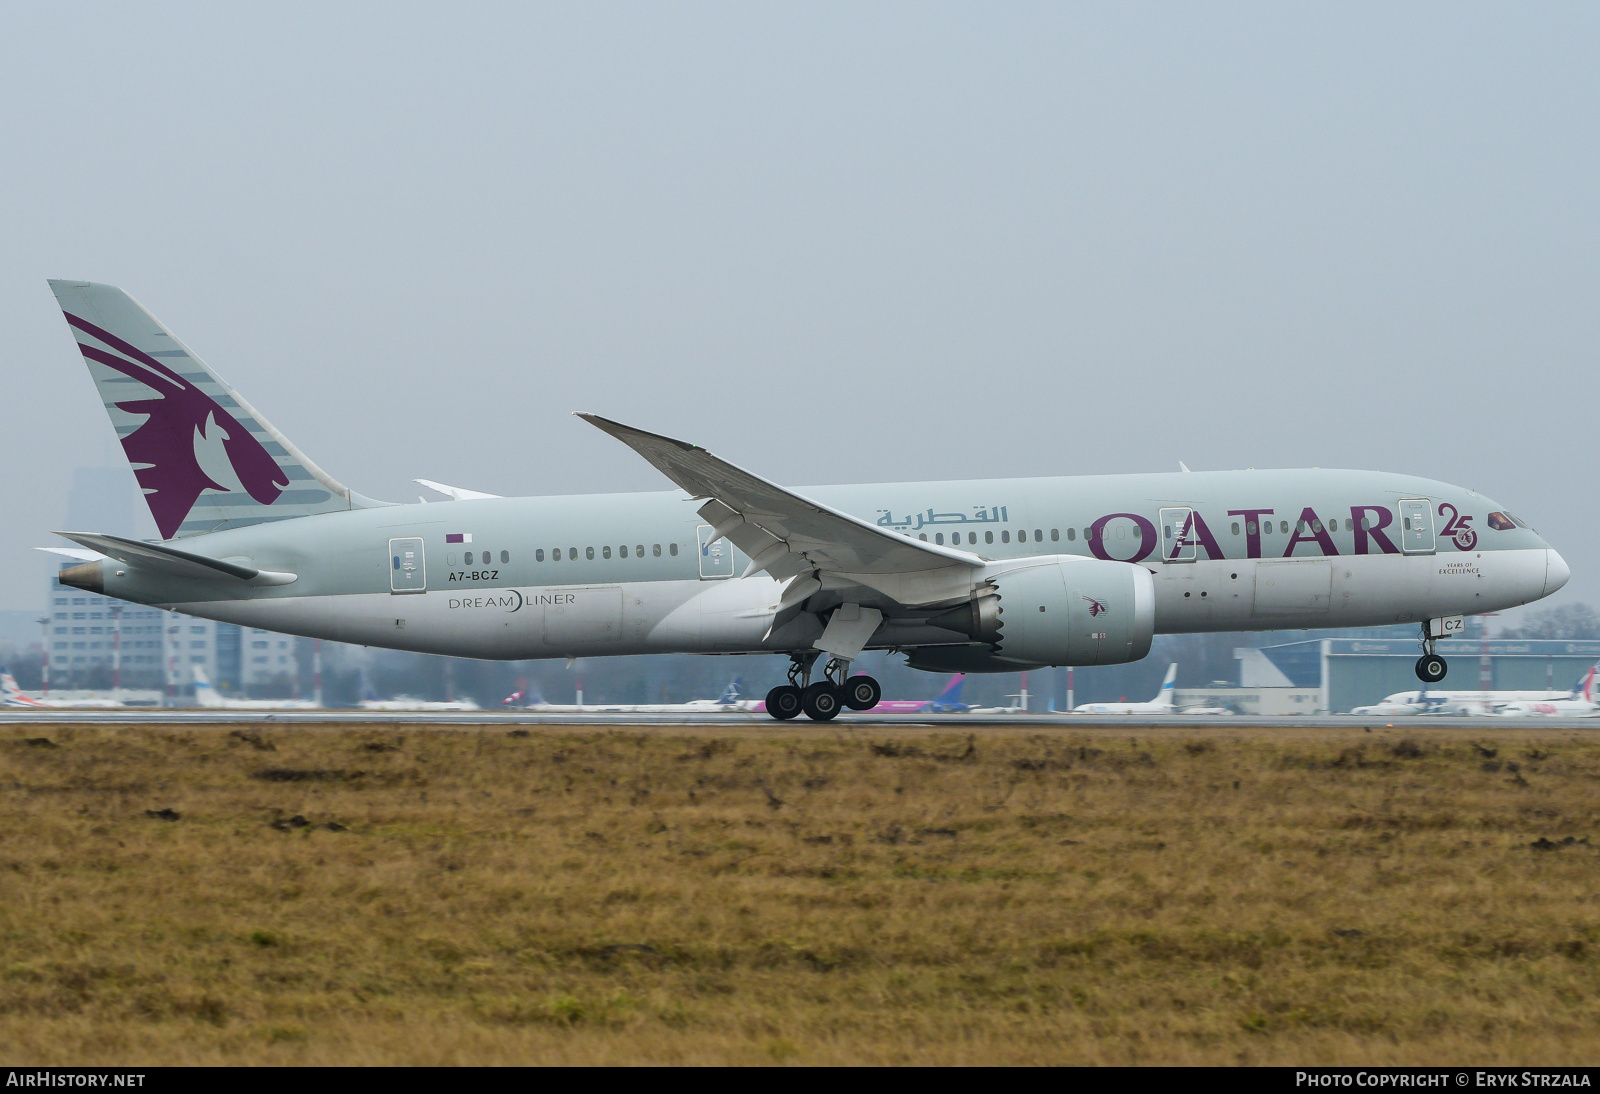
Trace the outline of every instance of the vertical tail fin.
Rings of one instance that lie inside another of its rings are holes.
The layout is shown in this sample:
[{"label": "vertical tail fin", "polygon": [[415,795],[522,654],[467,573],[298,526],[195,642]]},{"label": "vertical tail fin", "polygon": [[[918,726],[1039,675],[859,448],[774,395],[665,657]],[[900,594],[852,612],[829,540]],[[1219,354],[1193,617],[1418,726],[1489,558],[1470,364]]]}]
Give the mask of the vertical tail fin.
[{"label": "vertical tail fin", "polygon": [[129,295],[114,286],[54,279],[50,283],[164,539],[258,523],[379,504],[354,493],[323,472]]},{"label": "vertical tail fin", "polygon": [[929,708],[936,712],[956,710],[964,712],[966,708],[961,698],[966,674],[957,674],[952,677],[945,687],[929,704]]},{"label": "vertical tail fin", "polygon": [[193,679],[196,700],[199,706],[206,708],[217,708],[223,705],[221,697],[209,680],[201,666],[197,664],[191,667],[191,674]]},{"label": "vertical tail fin", "polygon": [[1573,697],[1593,703],[1597,702],[1596,693],[1596,681],[1597,673],[1600,673],[1600,662],[1589,668],[1578,680],[1574,686]]},{"label": "vertical tail fin", "polygon": [[1162,706],[1170,707],[1174,704],[1175,682],[1176,671],[1178,667],[1176,663],[1171,663],[1169,667],[1155,701]]},{"label": "vertical tail fin", "polygon": [[0,705],[11,706],[37,706],[38,702],[24,695],[10,671],[5,668],[0,668]]}]

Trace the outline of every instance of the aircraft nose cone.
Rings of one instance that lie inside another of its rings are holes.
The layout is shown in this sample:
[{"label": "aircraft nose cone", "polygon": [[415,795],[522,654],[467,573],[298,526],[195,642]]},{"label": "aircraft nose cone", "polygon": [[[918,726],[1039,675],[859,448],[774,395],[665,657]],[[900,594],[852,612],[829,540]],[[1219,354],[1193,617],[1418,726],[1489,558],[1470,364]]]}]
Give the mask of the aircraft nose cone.
[{"label": "aircraft nose cone", "polygon": [[1547,550],[1547,572],[1542,595],[1548,596],[1560,589],[1566,584],[1570,577],[1571,572],[1569,566],[1556,550]]}]

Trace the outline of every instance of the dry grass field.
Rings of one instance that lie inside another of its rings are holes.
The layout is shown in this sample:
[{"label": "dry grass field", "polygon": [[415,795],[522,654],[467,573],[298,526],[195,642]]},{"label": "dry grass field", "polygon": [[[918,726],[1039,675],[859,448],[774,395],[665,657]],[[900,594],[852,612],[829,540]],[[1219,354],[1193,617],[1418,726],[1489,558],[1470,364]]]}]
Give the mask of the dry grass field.
[{"label": "dry grass field", "polygon": [[639,728],[369,727],[8,727],[0,730],[0,1060],[8,1064],[315,1063],[1591,1063],[1600,1057],[1600,739],[1575,731],[1072,729]]}]

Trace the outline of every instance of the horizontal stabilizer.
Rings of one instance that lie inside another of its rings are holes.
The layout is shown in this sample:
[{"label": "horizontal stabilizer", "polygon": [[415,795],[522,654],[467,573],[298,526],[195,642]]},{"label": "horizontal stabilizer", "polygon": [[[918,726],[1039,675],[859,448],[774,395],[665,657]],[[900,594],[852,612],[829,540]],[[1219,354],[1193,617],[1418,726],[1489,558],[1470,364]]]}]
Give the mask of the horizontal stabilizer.
[{"label": "horizontal stabilizer", "polygon": [[209,579],[226,578],[258,586],[285,585],[296,581],[298,574],[264,570],[235,562],[212,558],[161,544],[148,543],[107,534],[62,531],[55,533],[131,567],[156,570],[191,579]]},{"label": "horizontal stabilizer", "polygon": [[34,549],[83,562],[99,561],[109,557],[99,552],[80,548],[54,547],[42,547]]},{"label": "horizontal stabilizer", "polygon": [[423,478],[417,478],[413,481],[430,489],[446,495],[455,500],[474,500],[499,498],[504,496],[496,494],[456,487]]}]

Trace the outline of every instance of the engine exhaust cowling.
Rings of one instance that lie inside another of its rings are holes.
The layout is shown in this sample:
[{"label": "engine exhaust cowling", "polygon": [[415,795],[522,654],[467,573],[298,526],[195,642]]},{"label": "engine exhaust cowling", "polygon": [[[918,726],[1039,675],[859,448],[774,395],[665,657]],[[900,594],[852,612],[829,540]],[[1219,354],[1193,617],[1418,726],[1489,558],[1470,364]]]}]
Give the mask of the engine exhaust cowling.
[{"label": "engine exhaust cowling", "polygon": [[1052,556],[1018,561],[1017,567],[987,577],[991,592],[929,621],[991,644],[994,658],[1021,667],[1056,665],[1106,665],[1138,661],[1148,654],[1154,633],[1154,585],[1150,572],[1139,565],[1071,556]]}]

